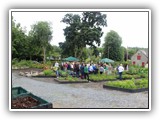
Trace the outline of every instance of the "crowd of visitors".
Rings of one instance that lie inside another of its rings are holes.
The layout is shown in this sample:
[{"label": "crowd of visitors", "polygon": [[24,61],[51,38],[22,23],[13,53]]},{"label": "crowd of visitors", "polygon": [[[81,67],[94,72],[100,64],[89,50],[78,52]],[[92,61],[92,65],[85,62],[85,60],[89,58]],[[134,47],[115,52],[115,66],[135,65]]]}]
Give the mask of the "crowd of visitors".
[{"label": "crowd of visitors", "polygon": [[[57,62],[55,62],[54,67],[57,69],[55,69],[57,77],[59,77],[59,72],[57,71],[61,70],[65,71],[69,71],[69,74],[73,76],[75,76],[79,78],[80,77],[82,79],[89,79],[89,74],[99,74],[97,73],[104,74],[108,74],[106,75],[112,74],[113,69],[114,70],[111,64],[101,63],[97,64],[89,63],[85,64],[87,63],[73,62],[63,62],[60,64]],[[120,80],[122,76],[122,73],[120,73]],[[118,69],[122,71],[120,68]]]}]

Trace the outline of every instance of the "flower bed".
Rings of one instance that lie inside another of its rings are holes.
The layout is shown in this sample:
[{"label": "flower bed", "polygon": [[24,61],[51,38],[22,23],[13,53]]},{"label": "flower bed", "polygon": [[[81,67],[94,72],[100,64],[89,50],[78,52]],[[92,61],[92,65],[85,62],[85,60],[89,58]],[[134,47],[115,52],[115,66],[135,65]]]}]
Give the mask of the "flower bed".
[{"label": "flower bed", "polygon": [[104,88],[110,89],[123,91],[128,92],[132,92],[132,93],[136,92],[140,92],[148,90],[148,81],[147,79],[137,80],[134,79],[130,80],[120,81],[116,81],[110,82],[112,81],[107,82],[103,85],[103,89]]},{"label": "flower bed", "polygon": [[87,83],[89,81],[85,79],[81,79],[76,77],[66,76],[68,77],[64,77],[54,78],[54,80],[60,83]]}]

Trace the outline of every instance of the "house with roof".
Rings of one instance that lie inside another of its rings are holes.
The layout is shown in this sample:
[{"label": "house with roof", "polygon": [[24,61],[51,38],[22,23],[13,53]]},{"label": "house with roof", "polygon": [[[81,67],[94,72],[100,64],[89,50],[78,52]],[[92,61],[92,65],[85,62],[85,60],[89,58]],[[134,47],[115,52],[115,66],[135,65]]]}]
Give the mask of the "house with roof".
[{"label": "house with roof", "polygon": [[148,49],[144,49],[146,50],[138,50],[137,53],[134,54],[131,58],[132,64],[134,65],[143,66],[144,67],[147,63],[148,65]]}]

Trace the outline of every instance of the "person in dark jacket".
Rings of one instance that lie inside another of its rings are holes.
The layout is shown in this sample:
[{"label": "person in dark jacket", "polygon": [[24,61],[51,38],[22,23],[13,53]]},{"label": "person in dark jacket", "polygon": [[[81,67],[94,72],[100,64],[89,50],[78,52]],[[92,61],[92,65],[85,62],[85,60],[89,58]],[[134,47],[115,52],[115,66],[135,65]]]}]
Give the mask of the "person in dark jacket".
[{"label": "person in dark jacket", "polygon": [[76,62],[75,67],[76,77],[79,78],[79,73],[80,69],[79,68],[79,64],[77,63]]},{"label": "person in dark jacket", "polygon": [[87,65],[85,63],[84,72],[84,77],[86,80],[86,76],[88,81],[89,81],[89,73]]},{"label": "person in dark jacket", "polygon": [[83,62],[80,67],[81,77],[82,80],[84,77],[84,67]]}]

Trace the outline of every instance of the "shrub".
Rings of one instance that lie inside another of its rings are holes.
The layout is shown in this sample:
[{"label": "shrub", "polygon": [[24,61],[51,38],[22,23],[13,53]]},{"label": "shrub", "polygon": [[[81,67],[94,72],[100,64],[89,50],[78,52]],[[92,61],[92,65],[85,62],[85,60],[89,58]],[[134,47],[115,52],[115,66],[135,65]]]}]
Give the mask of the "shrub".
[{"label": "shrub", "polygon": [[131,79],[133,80],[119,81],[112,81],[105,83],[105,85],[110,86],[122,88],[131,89],[144,88],[148,88],[148,80],[146,79],[139,80]]},{"label": "shrub", "polygon": [[101,74],[91,74],[90,76],[89,74],[89,78],[92,80],[96,80],[98,81],[105,80],[111,80],[116,79],[116,76],[115,75],[111,75]]},{"label": "shrub", "polygon": [[53,74],[53,71],[49,69],[47,70],[45,70],[43,71],[44,75],[48,76]]},{"label": "shrub", "polygon": [[133,81],[129,80],[125,80],[127,81],[119,81],[109,82],[105,85],[116,87],[130,89],[135,89],[136,87],[136,86]]},{"label": "shrub", "polygon": [[77,81],[79,79],[76,77],[69,76],[65,77],[60,77],[59,80],[63,80],[72,81]]}]

